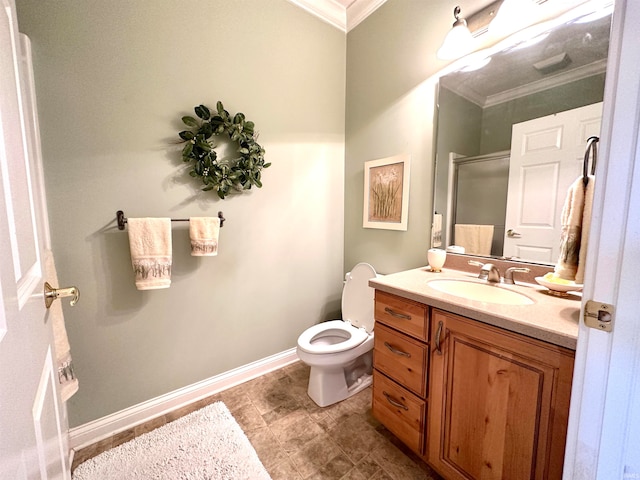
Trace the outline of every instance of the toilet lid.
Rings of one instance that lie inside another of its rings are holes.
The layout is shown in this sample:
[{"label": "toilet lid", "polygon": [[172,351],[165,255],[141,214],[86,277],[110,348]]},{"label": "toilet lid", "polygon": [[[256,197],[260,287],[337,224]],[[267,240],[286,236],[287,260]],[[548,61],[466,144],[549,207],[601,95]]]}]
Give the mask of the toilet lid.
[{"label": "toilet lid", "polygon": [[368,286],[369,279],[377,277],[376,272],[372,266],[366,263],[359,263],[347,274],[342,297],[342,316],[343,320],[348,321],[355,327],[362,327],[369,333],[373,332],[374,322],[374,289]]}]

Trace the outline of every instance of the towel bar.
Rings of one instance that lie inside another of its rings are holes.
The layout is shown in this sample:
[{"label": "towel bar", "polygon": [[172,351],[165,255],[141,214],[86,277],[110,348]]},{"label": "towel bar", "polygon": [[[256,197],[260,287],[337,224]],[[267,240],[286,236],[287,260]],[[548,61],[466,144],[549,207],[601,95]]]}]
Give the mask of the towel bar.
[{"label": "towel bar", "polygon": [[[116,215],[117,225],[119,230],[124,230],[128,219],[124,216],[124,212],[121,210],[117,210]],[[217,216],[220,220],[220,227],[222,227],[225,220],[224,216],[222,211],[219,211]],[[179,218],[173,219],[172,217],[171,222],[183,222],[190,220],[187,218]]]}]

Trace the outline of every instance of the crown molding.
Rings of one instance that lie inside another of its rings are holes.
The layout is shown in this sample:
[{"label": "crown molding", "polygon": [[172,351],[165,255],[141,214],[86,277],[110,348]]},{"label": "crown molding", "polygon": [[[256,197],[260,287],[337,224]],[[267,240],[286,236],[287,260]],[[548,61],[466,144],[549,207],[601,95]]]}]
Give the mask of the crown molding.
[{"label": "crown molding", "polygon": [[482,108],[492,107],[496,105],[540,92],[599,74],[606,72],[607,59],[603,59],[580,67],[535,81],[518,87],[485,97],[470,89],[468,89],[463,86],[454,90],[448,87],[451,91]]},{"label": "crown molding", "polygon": [[355,0],[347,7],[335,0],[287,0],[291,3],[301,8],[331,25],[346,33],[356,26],[383,4],[387,1],[385,0]]},{"label": "crown molding", "polygon": [[337,2],[330,0],[287,0],[291,3],[301,8],[324,21],[344,32],[346,32],[347,19],[347,11],[342,5]]},{"label": "crown molding", "polygon": [[488,96],[485,101],[484,107],[488,107],[543,91],[548,89],[557,87],[602,73],[606,71],[607,58],[580,67],[539,80],[498,94]]}]

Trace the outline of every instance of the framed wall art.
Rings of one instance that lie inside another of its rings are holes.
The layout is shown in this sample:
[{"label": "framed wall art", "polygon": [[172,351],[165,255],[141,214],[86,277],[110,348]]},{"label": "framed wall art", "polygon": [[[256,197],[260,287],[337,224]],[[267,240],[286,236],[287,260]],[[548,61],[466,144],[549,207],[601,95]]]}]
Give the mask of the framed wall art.
[{"label": "framed wall art", "polygon": [[363,228],[371,228],[407,231],[409,191],[410,157],[407,153],[365,162],[364,169],[364,195]]}]

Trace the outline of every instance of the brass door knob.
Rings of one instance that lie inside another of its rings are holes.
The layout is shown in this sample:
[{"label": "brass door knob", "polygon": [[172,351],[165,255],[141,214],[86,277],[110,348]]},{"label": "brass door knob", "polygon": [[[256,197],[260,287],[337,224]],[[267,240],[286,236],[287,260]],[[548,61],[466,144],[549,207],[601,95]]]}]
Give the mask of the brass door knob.
[{"label": "brass door knob", "polygon": [[54,289],[48,282],[45,282],[44,287],[44,295],[45,305],[47,309],[49,309],[54,300],[58,298],[65,297],[72,297],[69,305],[73,306],[78,302],[80,293],[77,287],[74,286],[63,288]]}]

